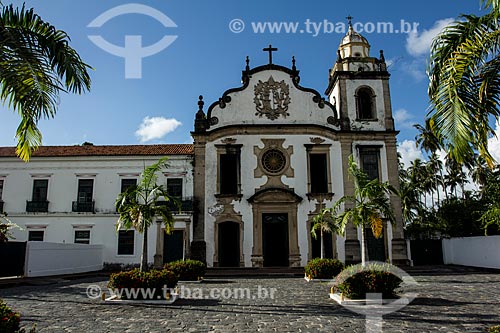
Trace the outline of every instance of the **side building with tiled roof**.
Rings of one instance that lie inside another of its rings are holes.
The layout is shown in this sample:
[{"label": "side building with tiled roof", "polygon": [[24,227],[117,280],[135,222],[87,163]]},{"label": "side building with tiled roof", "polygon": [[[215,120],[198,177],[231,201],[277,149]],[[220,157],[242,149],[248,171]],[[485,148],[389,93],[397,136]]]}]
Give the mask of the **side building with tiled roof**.
[{"label": "side building with tiled roof", "polygon": [[159,182],[163,183],[174,196],[182,200],[182,211],[175,214],[175,229],[173,234],[166,236],[160,223],[149,230],[149,261],[153,262],[156,254],[156,260],[168,261],[189,256],[189,245],[192,238],[193,154],[193,144],[170,144],[168,145],[127,145],[105,146],[88,145],[76,146],[41,146],[27,164],[16,157],[15,147],[0,147],[0,209],[7,214],[9,219],[23,229],[13,229],[14,241],[42,241],[54,243],[78,243],[103,245],[103,262],[128,264],[140,262],[142,238],[135,230],[116,230],[118,215],[115,208],[115,201],[119,193],[132,184],[136,184],[144,167],[153,164],[161,157],[169,156],[169,167],[159,176]]}]

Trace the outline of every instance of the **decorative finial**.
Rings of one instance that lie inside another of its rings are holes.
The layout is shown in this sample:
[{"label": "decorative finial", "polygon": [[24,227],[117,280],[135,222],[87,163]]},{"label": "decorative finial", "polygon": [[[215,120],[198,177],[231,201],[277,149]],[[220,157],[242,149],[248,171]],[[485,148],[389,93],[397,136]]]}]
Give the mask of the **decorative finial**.
[{"label": "decorative finial", "polygon": [[349,28],[352,28],[352,21],[353,17],[350,15],[345,18],[349,21],[348,22]]},{"label": "decorative finial", "polygon": [[249,71],[250,69],[249,65],[250,61],[248,54],[246,57],[246,70]]},{"label": "decorative finial", "polygon": [[198,112],[203,112],[203,109],[204,103],[202,94],[201,96],[200,94],[198,104],[199,108]]},{"label": "decorative finial", "polygon": [[271,66],[272,62],[272,52],[274,51],[278,51],[278,49],[277,48],[273,48],[271,44],[270,44],[268,48],[264,48],[263,51],[268,52],[269,52],[269,63]]},{"label": "decorative finial", "polygon": [[208,125],[205,114],[203,110],[204,103],[202,94],[201,96],[200,94],[198,103],[199,109],[196,114],[195,119],[194,125],[196,134],[197,133],[201,133],[205,132],[208,127]]},{"label": "decorative finial", "polygon": [[292,56],[292,70],[294,70],[295,72],[296,68],[296,61],[294,56]]},{"label": "decorative finial", "polygon": [[380,50],[380,60],[381,62],[385,62],[384,51],[382,50]]}]

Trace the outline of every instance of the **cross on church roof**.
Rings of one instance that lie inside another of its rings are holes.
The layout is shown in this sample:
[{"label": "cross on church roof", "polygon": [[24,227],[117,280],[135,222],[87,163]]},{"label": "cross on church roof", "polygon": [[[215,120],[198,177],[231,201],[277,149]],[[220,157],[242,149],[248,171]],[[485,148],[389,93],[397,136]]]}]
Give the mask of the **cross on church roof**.
[{"label": "cross on church roof", "polygon": [[269,64],[272,64],[272,52],[274,51],[278,51],[278,48],[273,48],[271,44],[270,43],[269,47],[265,48],[263,48],[263,51],[269,52]]},{"label": "cross on church roof", "polygon": [[349,26],[352,26],[352,21],[353,17],[350,15],[345,18],[349,21],[348,22]]}]

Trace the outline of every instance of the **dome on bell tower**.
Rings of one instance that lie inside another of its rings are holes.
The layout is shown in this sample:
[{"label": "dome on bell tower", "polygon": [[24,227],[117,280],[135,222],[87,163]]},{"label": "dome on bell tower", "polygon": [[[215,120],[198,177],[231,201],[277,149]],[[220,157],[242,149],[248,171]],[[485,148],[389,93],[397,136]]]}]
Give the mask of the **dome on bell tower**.
[{"label": "dome on bell tower", "polygon": [[348,17],[349,22],[349,26],[348,30],[346,34],[343,38],[339,46],[339,50],[341,58],[360,57],[369,57],[370,45],[366,38],[354,30],[351,22],[352,18]]}]

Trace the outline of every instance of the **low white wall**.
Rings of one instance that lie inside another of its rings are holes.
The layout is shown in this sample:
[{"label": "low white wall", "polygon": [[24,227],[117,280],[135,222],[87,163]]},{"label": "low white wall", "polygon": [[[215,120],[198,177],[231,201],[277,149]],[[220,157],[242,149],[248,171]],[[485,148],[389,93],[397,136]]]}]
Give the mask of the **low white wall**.
[{"label": "low white wall", "polygon": [[25,276],[30,277],[69,274],[96,271],[103,269],[103,260],[102,256],[103,250],[103,245],[68,244],[41,242],[28,242],[26,251]]},{"label": "low white wall", "polygon": [[469,266],[500,269],[500,236],[486,236],[482,237],[471,237],[461,238],[443,239],[442,243],[443,251],[443,259],[445,264],[452,264]]}]

